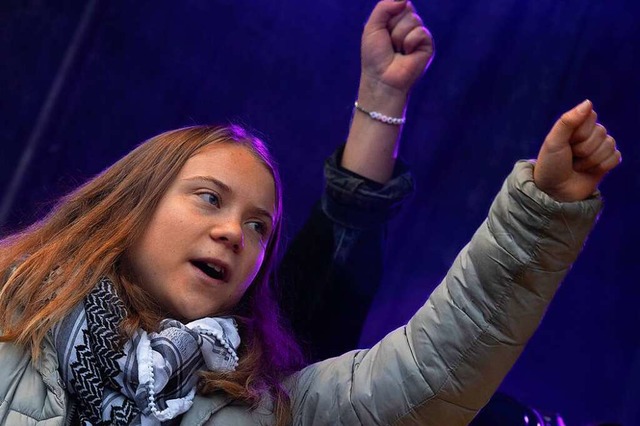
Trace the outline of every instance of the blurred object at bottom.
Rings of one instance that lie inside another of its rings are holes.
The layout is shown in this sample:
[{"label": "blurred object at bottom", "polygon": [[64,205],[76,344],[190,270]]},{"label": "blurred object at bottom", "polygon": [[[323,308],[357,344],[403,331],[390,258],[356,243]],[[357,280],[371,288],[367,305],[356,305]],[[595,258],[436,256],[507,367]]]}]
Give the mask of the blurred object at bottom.
[{"label": "blurred object at bottom", "polygon": [[478,414],[470,424],[470,426],[567,426],[559,414],[546,414],[527,406],[513,398],[503,393],[496,393],[489,402]]}]

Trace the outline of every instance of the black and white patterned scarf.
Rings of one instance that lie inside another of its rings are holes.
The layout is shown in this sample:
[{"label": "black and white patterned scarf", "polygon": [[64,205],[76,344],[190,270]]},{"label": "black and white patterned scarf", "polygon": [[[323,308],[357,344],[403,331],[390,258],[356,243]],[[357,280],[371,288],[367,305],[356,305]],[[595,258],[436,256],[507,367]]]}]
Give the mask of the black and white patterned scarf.
[{"label": "black and white patterned scarf", "polygon": [[78,402],[80,422],[84,425],[153,425],[168,424],[190,408],[198,379],[197,371],[205,369],[213,371],[233,371],[238,361],[236,350],[240,342],[235,323],[231,318],[204,318],[185,325],[175,320],[162,320],[158,332],[148,333],[140,329],[122,345],[120,325],[127,313],[110,280],[103,278],[87,297],[59,324],[52,330],[62,377],[68,390]]}]

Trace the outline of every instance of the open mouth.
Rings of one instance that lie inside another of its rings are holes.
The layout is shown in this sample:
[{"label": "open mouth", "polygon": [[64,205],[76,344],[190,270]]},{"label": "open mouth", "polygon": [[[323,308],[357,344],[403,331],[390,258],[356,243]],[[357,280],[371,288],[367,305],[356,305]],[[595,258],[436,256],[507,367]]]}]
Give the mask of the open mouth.
[{"label": "open mouth", "polygon": [[192,264],[205,273],[205,274],[214,279],[224,281],[226,270],[222,267],[214,264],[202,261],[192,261]]}]

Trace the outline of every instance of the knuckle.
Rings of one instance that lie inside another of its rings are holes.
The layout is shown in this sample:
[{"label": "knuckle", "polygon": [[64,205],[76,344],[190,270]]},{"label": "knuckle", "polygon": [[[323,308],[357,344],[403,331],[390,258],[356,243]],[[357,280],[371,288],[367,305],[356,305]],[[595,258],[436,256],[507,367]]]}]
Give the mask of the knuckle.
[{"label": "knuckle", "polygon": [[595,172],[599,174],[603,174],[607,172],[611,169],[608,165],[604,163],[600,163],[593,168]]},{"label": "knuckle", "polygon": [[606,161],[602,163],[600,163],[597,167],[597,168],[601,173],[605,173],[611,170],[611,169],[615,167],[615,163],[611,161]]},{"label": "knuckle", "polygon": [[423,29],[423,27],[417,27],[413,32],[415,37],[419,40],[422,41],[428,41],[429,39],[428,35]]},{"label": "knuckle", "polygon": [[581,159],[577,161],[576,161],[574,165],[574,169],[577,171],[583,171],[589,168],[589,165],[587,160],[585,159]]},{"label": "knuckle", "polygon": [[578,144],[574,146],[573,150],[575,155],[578,157],[584,157],[590,154],[590,150],[588,149],[587,144],[583,142]]},{"label": "knuckle", "polygon": [[570,116],[568,112],[565,112],[560,118],[558,121],[558,123],[564,127],[572,127],[571,124]]},{"label": "knuckle", "polygon": [[585,159],[585,164],[587,167],[585,168],[590,168],[598,164],[598,161],[592,156],[590,156]]},{"label": "knuckle", "polygon": [[608,145],[606,146],[612,150],[612,151],[616,149],[616,143],[614,138],[608,135],[605,141],[605,143]]}]

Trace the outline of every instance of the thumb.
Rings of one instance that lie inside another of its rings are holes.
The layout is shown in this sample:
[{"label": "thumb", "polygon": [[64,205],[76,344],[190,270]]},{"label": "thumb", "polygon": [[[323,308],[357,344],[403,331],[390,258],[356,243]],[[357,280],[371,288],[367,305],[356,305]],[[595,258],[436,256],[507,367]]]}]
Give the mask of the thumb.
[{"label": "thumb", "polygon": [[585,100],[574,108],[564,113],[554,125],[548,135],[545,141],[547,148],[553,151],[557,149],[561,149],[568,145],[574,132],[587,120],[593,107],[591,101]]},{"label": "thumb", "polygon": [[373,30],[382,28],[386,29],[389,22],[392,18],[402,12],[405,8],[406,0],[380,0],[374,8],[367,22],[366,26]]}]

